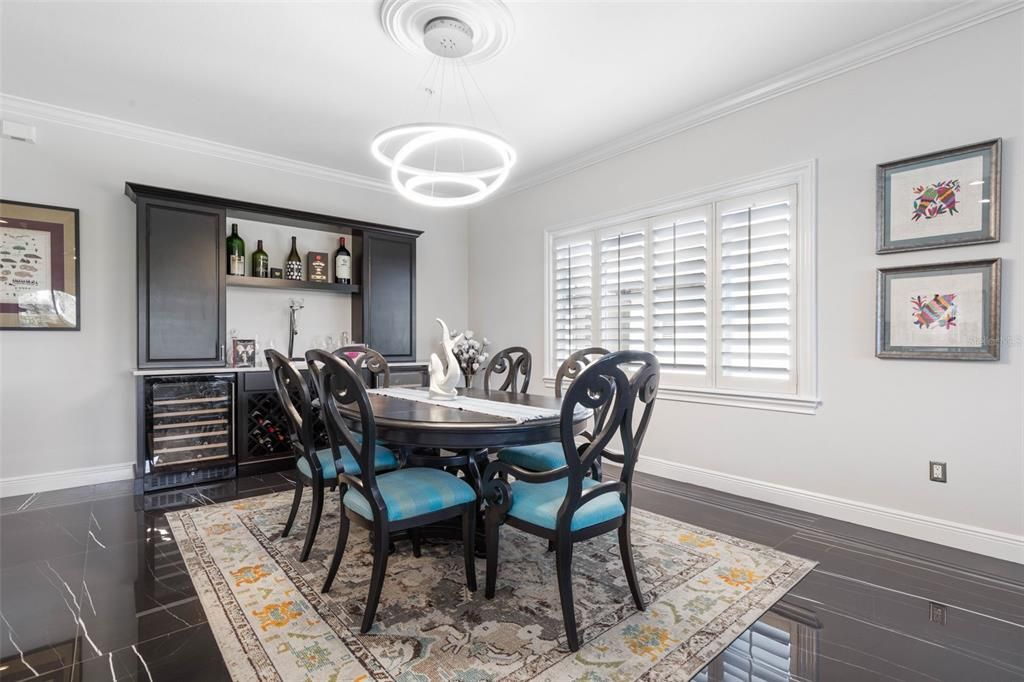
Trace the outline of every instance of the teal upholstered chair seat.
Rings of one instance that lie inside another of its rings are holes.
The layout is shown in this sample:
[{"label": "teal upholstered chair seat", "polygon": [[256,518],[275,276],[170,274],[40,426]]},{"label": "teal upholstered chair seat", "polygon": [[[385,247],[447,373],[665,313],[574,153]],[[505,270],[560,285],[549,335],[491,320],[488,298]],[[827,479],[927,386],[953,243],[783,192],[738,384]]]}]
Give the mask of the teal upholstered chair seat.
[{"label": "teal upholstered chair seat", "polygon": [[[341,471],[355,475],[362,472],[353,454],[345,447],[341,447],[342,456],[340,461],[335,462],[331,448],[320,450],[315,453],[319,460],[324,480],[333,481],[337,479],[340,463]],[[397,468],[397,457],[392,451],[377,443],[374,454],[374,470],[378,471]],[[310,467],[305,457],[300,457],[297,462],[297,467],[306,477],[311,477]]]},{"label": "teal upholstered chair seat", "polygon": [[[512,500],[508,515],[540,527],[555,530],[557,515],[565,497],[568,480],[564,478],[544,483],[532,483],[514,480],[511,484]],[[618,494],[607,493],[598,496],[578,509],[573,517],[571,524],[571,531],[583,529],[624,515],[625,510]],[[590,478],[584,478],[581,483],[584,492],[600,483]]]},{"label": "teal upholstered chair seat", "polygon": [[547,471],[562,467],[566,465],[563,447],[559,441],[541,444],[511,447],[501,450],[498,454],[498,460],[532,471]]},{"label": "teal upholstered chair seat", "polygon": [[[426,468],[407,468],[379,475],[375,480],[381,496],[387,508],[388,521],[395,522],[476,501],[476,491],[462,479],[441,470]],[[369,521],[373,520],[372,511],[365,497],[357,490],[349,489],[343,499],[345,506]]]}]

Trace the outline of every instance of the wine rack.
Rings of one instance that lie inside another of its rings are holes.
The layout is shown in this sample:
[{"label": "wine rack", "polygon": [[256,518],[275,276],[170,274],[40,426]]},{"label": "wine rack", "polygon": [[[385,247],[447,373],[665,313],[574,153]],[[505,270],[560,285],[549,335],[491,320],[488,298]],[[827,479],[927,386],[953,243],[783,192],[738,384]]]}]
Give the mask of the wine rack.
[{"label": "wine rack", "polygon": [[[245,454],[247,460],[256,460],[283,457],[294,457],[285,414],[276,391],[246,393],[247,419],[247,440]],[[330,447],[325,426],[317,411],[314,424],[315,441],[317,449]]]},{"label": "wine rack", "polygon": [[167,376],[148,379],[145,392],[146,466],[147,489],[161,488],[184,483],[181,479],[201,479],[218,478],[234,474],[235,456],[234,438],[235,386],[233,377],[203,376]]}]

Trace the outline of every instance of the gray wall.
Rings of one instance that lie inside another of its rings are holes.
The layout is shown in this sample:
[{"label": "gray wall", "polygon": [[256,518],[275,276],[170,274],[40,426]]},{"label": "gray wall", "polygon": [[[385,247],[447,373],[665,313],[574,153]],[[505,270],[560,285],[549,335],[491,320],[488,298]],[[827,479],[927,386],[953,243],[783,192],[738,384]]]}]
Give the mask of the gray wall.
[{"label": "gray wall", "polygon": [[[544,229],[814,158],[818,160],[818,282],[819,389],[824,405],[812,416],[663,400],[656,410],[640,469],[968,548],[1024,560],[1024,474],[1022,470],[1022,389],[1020,259],[1022,244],[1022,135],[1024,131],[1022,43],[1024,12],[1016,12],[727,116],[544,184],[476,207],[470,215],[470,321],[498,347],[515,344],[543,352]],[[1004,139],[1003,239],[999,244],[883,256],[874,255],[875,164],[999,136]],[[998,256],[1003,258],[1003,360],[987,363],[876,360],[873,355],[875,268]],[[949,462],[949,483],[941,486],[926,479],[929,458]]]},{"label": "gray wall", "polygon": [[[0,194],[7,199],[80,208],[82,332],[0,332],[0,479],[5,491],[25,489],[20,477],[135,462],[134,382],[131,373],[136,364],[135,207],[122,191],[126,180],[421,229],[425,231],[418,243],[417,348],[420,357],[428,354],[439,336],[434,318],[440,316],[454,328],[465,327],[467,316],[467,249],[465,212],[424,211],[385,192],[363,189],[188,151],[50,122],[9,117],[38,126],[38,143],[33,145],[4,139],[0,144]],[[124,469],[114,467],[107,477],[124,477]],[[33,481],[30,486],[54,487],[45,481]]]}]

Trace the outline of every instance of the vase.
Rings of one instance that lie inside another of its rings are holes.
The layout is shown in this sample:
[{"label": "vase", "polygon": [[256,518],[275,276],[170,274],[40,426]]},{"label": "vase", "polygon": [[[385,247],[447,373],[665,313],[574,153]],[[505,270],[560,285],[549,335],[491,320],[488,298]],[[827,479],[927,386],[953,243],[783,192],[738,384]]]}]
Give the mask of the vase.
[{"label": "vase", "polygon": [[463,372],[465,386],[466,390],[471,388],[474,380],[475,374],[473,373],[469,373]]}]

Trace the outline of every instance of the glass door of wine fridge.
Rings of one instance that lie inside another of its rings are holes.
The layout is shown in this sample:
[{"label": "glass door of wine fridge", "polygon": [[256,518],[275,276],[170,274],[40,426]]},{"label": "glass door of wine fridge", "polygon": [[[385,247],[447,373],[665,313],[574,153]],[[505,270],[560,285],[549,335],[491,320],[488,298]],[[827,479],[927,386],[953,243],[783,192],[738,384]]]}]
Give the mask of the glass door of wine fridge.
[{"label": "glass door of wine fridge", "polygon": [[235,377],[178,375],[147,378],[145,389],[146,413],[146,464],[145,489],[149,490],[230,477],[235,475]]}]

